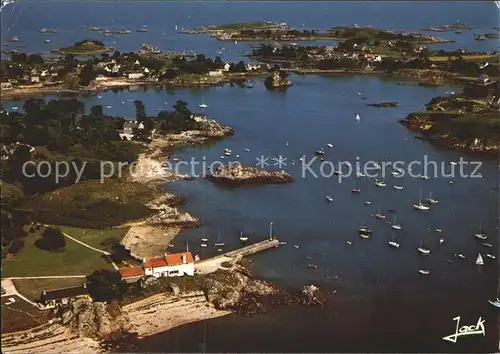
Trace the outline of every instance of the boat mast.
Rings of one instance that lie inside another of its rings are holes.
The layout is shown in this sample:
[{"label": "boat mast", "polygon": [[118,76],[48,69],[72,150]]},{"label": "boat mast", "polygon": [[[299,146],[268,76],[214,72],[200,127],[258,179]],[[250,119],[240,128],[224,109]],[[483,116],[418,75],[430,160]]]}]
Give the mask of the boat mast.
[{"label": "boat mast", "polygon": [[273,223],[271,220],[270,224],[269,235],[269,239],[272,240],[272,229]]}]

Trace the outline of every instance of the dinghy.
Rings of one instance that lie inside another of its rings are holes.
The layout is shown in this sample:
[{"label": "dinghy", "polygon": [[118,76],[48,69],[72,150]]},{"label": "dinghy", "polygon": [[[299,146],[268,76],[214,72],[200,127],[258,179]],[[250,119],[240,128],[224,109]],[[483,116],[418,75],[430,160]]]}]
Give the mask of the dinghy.
[{"label": "dinghy", "polygon": [[490,254],[486,254],[487,257],[492,259],[496,259],[496,257],[494,255]]},{"label": "dinghy", "polygon": [[418,272],[423,275],[428,275],[430,274],[430,270],[424,269],[419,269]]},{"label": "dinghy", "polygon": [[484,261],[481,254],[479,252],[475,262],[476,265],[480,266],[484,265]]},{"label": "dinghy", "polygon": [[326,196],[327,201],[329,202],[333,202],[334,198],[331,196]]},{"label": "dinghy", "polygon": [[394,186],[393,185],[394,189],[398,190],[402,190],[403,188],[403,186],[399,186],[395,185]]}]

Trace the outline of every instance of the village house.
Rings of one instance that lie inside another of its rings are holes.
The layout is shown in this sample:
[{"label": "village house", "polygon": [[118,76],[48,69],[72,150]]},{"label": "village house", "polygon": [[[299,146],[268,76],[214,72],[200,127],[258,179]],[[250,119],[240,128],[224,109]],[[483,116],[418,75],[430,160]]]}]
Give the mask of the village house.
[{"label": "village house", "polygon": [[224,72],[228,72],[230,69],[231,65],[229,63],[225,63],[223,70]]},{"label": "village house", "polygon": [[98,75],[95,79],[95,81],[99,82],[104,81],[106,81],[108,78],[106,76],[102,75]]},{"label": "village house", "polygon": [[8,82],[1,82],[0,86],[1,90],[9,90],[13,88],[12,85],[12,83]]},{"label": "village house", "polygon": [[135,73],[129,73],[128,75],[128,79],[134,79],[134,80],[143,78],[144,74],[141,72],[137,72]]},{"label": "village house", "polygon": [[215,70],[213,71],[209,71],[208,75],[211,77],[215,77],[224,75],[222,70]]},{"label": "village house", "polygon": [[74,287],[62,288],[48,291],[44,290],[43,291],[40,297],[39,306],[43,309],[51,309],[59,306],[68,304],[70,298],[90,297],[85,283],[83,285]]},{"label": "village house", "polygon": [[143,123],[139,124],[135,121],[129,121],[125,122],[123,127],[123,131],[119,133],[120,138],[123,139],[132,140],[133,136],[133,129],[136,128],[143,129],[145,125],[141,124]]},{"label": "village house", "polygon": [[193,276],[195,273],[194,261],[191,252],[182,252],[184,253],[168,254],[167,253],[161,257],[152,258],[148,259],[144,258],[141,266],[122,268],[119,269],[119,273],[126,282],[134,282],[145,276],[152,276],[158,278],[162,277]]}]

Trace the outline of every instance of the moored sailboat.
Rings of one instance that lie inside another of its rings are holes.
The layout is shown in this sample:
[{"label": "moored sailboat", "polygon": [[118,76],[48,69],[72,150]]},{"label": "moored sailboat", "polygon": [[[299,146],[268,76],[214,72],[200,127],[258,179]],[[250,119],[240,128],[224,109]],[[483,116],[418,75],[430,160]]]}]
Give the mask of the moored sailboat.
[{"label": "moored sailboat", "polygon": [[396,216],[394,216],[393,223],[391,226],[392,229],[396,230],[400,230],[402,229],[402,225],[398,224],[396,224]]},{"label": "moored sailboat", "polygon": [[484,265],[484,261],[481,254],[479,252],[475,262],[476,265],[480,266]]},{"label": "moored sailboat", "polygon": [[423,204],[422,201],[422,189],[420,189],[419,203],[418,204],[414,204],[413,207],[418,210],[425,211],[429,210],[431,208],[428,206]]}]

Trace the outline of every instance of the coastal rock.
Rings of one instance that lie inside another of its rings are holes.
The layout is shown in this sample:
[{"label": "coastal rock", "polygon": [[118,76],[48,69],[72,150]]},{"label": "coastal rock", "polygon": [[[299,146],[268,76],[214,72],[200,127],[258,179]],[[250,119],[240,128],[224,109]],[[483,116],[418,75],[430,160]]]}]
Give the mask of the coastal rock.
[{"label": "coastal rock", "polygon": [[246,184],[265,183],[271,183],[275,184],[290,183],[294,181],[293,177],[284,171],[278,172],[270,172],[251,167],[245,167],[238,163],[229,163],[226,165],[220,165],[215,168],[207,178],[216,183],[232,185]]},{"label": "coastal rock", "polygon": [[220,270],[206,276],[202,283],[202,289],[206,297],[208,302],[218,309],[231,310],[244,315],[252,315],[261,312],[265,312],[270,310],[276,306],[289,302],[289,298],[287,293],[268,282],[254,279],[240,272],[236,271]]},{"label": "coastal rock", "polygon": [[376,103],[372,103],[366,104],[368,106],[375,107],[379,108],[390,107],[394,108],[398,106],[398,102],[390,101],[386,102]]},{"label": "coastal rock", "polygon": [[280,70],[276,70],[278,71],[274,71],[265,79],[264,83],[266,87],[270,90],[280,89],[281,90],[286,89],[291,86],[293,86],[293,83],[288,79],[287,78],[286,74]]},{"label": "coastal rock", "polygon": [[302,304],[307,306],[320,305],[324,305],[326,301],[326,297],[321,292],[317,286],[311,285],[307,285],[303,287],[301,292],[298,296],[297,301]]},{"label": "coastal rock", "polygon": [[194,118],[197,122],[198,128],[201,132],[203,132],[206,137],[214,138],[218,138],[230,136],[234,134],[234,130],[230,127],[222,125],[214,120],[203,118]]},{"label": "coastal rock", "polygon": [[67,310],[62,313],[63,324],[68,325],[81,336],[91,338],[104,338],[114,333],[129,330],[129,320],[127,316],[121,312],[120,307],[116,304],[108,304],[101,302],[94,302],[90,299],[83,298],[70,301]]}]

